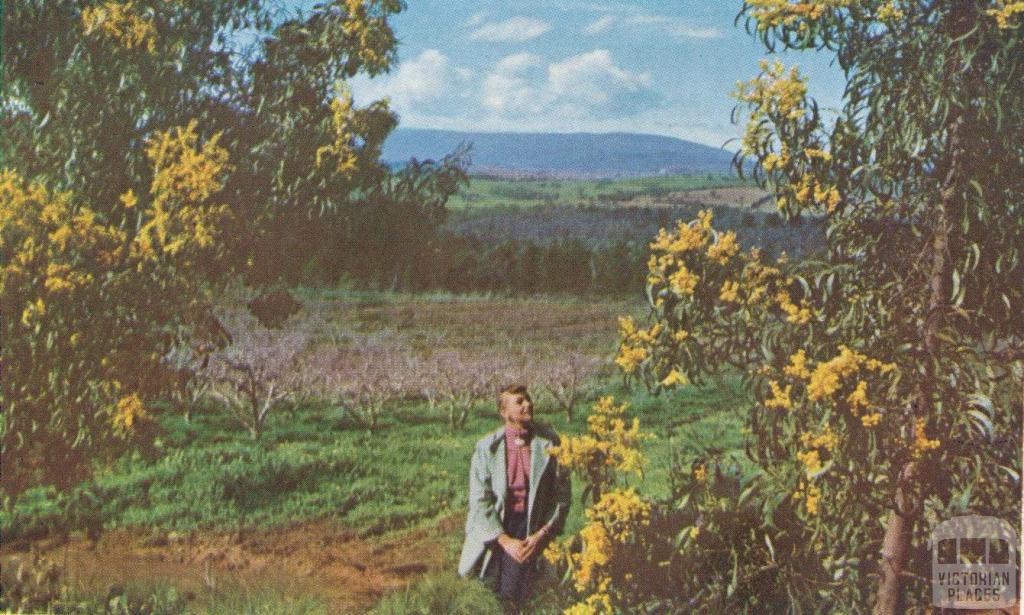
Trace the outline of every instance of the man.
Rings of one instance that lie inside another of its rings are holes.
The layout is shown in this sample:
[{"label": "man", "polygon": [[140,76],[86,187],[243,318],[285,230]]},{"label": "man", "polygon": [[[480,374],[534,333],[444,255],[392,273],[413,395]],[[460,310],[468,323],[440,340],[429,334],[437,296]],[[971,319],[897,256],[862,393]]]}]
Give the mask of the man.
[{"label": "man", "polygon": [[458,571],[463,578],[474,574],[489,581],[501,598],[521,607],[529,593],[539,556],[550,539],[561,532],[571,503],[569,473],[547,454],[548,447],[559,444],[559,438],[554,432],[533,422],[533,403],[524,385],[511,385],[498,392],[498,409],[504,425],[477,442],[471,462],[469,481],[469,507],[465,538]]}]

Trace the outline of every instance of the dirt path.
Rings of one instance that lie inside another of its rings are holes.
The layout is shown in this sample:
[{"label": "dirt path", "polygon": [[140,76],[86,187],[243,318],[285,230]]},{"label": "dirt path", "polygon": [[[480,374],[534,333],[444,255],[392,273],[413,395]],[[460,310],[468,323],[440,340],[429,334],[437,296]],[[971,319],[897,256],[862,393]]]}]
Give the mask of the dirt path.
[{"label": "dirt path", "polygon": [[[327,602],[334,612],[368,609],[386,592],[404,587],[424,574],[445,565],[443,537],[459,530],[462,522],[461,515],[451,515],[433,526],[394,536],[366,539],[327,521],[306,522],[289,527],[226,533],[198,532],[190,535],[162,534],[154,537],[141,530],[117,530],[106,533],[96,543],[76,535],[66,544],[50,540],[39,541],[35,545],[48,560],[62,565],[67,555],[67,576],[72,586],[102,593],[115,584],[167,582],[181,591],[199,595],[213,588],[270,589],[289,597],[317,596]],[[2,567],[16,569],[18,561],[27,559],[28,551],[16,551],[6,546],[0,550]]]}]

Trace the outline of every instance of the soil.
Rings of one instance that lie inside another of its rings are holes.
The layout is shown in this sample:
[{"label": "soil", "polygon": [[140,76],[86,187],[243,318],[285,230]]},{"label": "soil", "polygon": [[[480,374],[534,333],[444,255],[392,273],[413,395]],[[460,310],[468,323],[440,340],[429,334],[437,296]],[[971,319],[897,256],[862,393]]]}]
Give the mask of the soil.
[{"label": "soil", "polygon": [[[447,564],[443,537],[459,530],[463,516],[454,514],[429,527],[381,537],[364,538],[329,521],[299,523],[289,527],[246,530],[228,533],[196,532],[191,534],[155,533],[137,529],[112,530],[95,541],[76,535],[67,540],[44,539],[32,544],[47,560],[66,566],[65,578],[71,587],[103,594],[113,586],[148,585],[164,581],[187,595],[200,595],[216,589],[271,590],[292,598],[315,596],[326,602],[333,612],[363,611],[371,607],[385,593],[406,587],[427,572],[435,572]],[[26,546],[4,545],[0,550],[0,566],[11,571],[30,556]]]}]

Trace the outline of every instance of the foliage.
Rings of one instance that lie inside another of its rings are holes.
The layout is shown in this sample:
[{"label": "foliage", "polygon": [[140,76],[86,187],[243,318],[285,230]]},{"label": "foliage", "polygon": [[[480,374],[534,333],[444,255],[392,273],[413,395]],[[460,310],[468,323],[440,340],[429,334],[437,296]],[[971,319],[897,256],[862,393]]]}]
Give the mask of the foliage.
[{"label": "foliage", "polygon": [[164,359],[183,327],[202,322],[210,307],[202,280],[205,264],[216,257],[225,210],[216,198],[226,169],[226,153],[213,138],[200,145],[194,124],[155,134],[146,147],[152,166],[151,202],[143,208],[129,191],[114,206],[133,215],[131,226],[114,225],[100,212],[111,204],[82,203],[72,193],[52,191],[9,170],[0,173],[0,285],[3,313],[19,317],[4,318],[2,360],[4,367],[3,455],[10,463],[3,475],[3,492],[14,495],[30,484],[48,483],[67,488],[89,471],[89,460],[117,453],[148,416],[144,400],[167,386],[170,377]]},{"label": "foliage", "polygon": [[[656,390],[671,389],[686,379],[699,382],[728,364],[743,369],[756,402],[749,412],[750,454],[763,470],[755,489],[768,508],[792,507],[802,527],[784,563],[819,560],[833,575],[813,573],[798,577],[776,573],[761,595],[749,595],[742,607],[754,609],[781,582],[792,608],[811,604],[832,610],[862,611],[876,590],[875,612],[890,613],[926,601],[929,587],[914,580],[928,575],[923,540],[937,521],[968,512],[1017,519],[1020,482],[1020,379],[1024,370],[1024,303],[1022,142],[1021,29],[1012,27],[1013,14],[988,14],[989,2],[784,2],[749,0],[744,9],[767,47],[832,49],[847,77],[845,108],[830,125],[807,96],[803,77],[777,63],[763,63],[761,77],[740,86],[736,96],[751,111],[742,156],[756,158],[755,177],[774,192],[781,212],[789,219],[806,212],[824,216],[829,250],[822,261],[767,262],[758,251],[740,252],[728,233],[714,231],[710,212],[661,233],[652,244],[648,293],[654,323],[645,327],[624,321],[618,362],[628,376]],[[753,575],[759,558],[750,553],[735,560],[741,575]],[[687,555],[713,565],[715,550],[698,548]]]},{"label": "foliage", "polygon": [[549,452],[559,464],[569,468],[584,481],[583,499],[590,499],[591,504],[585,511],[586,522],[576,536],[550,542],[543,555],[550,563],[567,565],[576,591],[584,595],[583,600],[566,609],[564,613],[612,613],[614,609],[631,605],[644,578],[638,565],[645,547],[644,528],[650,525],[651,503],[639,495],[634,487],[627,486],[627,474],[643,475],[644,457],[639,450],[639,443],[648,436],[639,432],[639,421],[635,418],[627,428],[625,412],[627,404],[616,405],[613,397],[607,396],[598,401],[588,419],[588,432],[584,435],[566,438],[560,446],[550,447]]}]

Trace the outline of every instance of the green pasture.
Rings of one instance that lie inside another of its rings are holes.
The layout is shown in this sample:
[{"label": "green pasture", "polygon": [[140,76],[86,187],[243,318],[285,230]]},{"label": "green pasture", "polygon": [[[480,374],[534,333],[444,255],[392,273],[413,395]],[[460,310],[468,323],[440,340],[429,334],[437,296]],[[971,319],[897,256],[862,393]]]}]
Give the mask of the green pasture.
[{"label": "green pasture", "polygon": [[597,201],[626,201],[638,196],[663,196],[671,193],[691,190],[751,185],[733,175],[707,174],[703,175],[674,175],[611,179],[503,179],[477,176],[471,177],[469,184],[448,201],[448,207],[453,209],[480,208],[515,205],[524,206],[559,203],[564,204],[578,204]]}]

